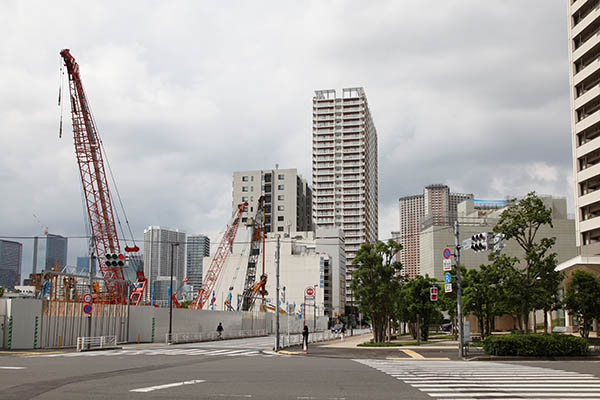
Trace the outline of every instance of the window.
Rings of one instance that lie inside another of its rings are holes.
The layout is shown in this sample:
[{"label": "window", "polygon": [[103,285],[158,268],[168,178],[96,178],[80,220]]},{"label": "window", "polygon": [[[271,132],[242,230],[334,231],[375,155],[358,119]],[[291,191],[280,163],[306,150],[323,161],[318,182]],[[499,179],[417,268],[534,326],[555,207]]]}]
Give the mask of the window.
[{"label": "window", "polygon": [[284,190],[284,185],[282,184],[283,185],[278,185],[278,190]]},{"label": "window", "polygon": [[253,192],[253,188],[255,187],[251,186],[250,189],[251,192]]},{"label": "window", "polygon": [[284,217],[282,216],[278,216],[278,222],[283,222],[284,221]]},{"label": "window", "polygon": [[276,229],[280,232],[284,231],[284,227],[282,226],[280,226]]},{"label": "window", "polygon": [[242,188],[242,192],[248,192],[248,187],[247,186],[243,186]]},{"label": "window", "polygon": [[283,174],[279,174],[278,176],[278,180],[284,180],[284,176],[285,177]]},{"label": "window", "polygon": [[248,180],[248,176],[242,176],[242,180],[243,182],[247,182]]},{"label": "window", "polygon": [[246,196],[242,196],[241,201],[244,202],[248,201],[248,197]]},{"label": "window", "polygon": [[284,200],[284,195],[278,195],[278,200]]},{"label": "window", "polygon": [[246,223],[247,221],[247,217],[243,217],[242,219],[242,223]]},{"label": "window", "polygon": [[277,209],[279,210],[277,211],[284,211],[284,206],[282,205],[278,205]]}]

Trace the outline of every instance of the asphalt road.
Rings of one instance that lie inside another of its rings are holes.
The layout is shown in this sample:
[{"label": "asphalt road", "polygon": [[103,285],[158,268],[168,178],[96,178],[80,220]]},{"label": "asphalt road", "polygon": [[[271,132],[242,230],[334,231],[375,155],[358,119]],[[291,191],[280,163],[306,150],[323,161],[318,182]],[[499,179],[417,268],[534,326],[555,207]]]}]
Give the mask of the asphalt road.
[{"label": "asphalt road", "polygon": [[386,352],[358,349],[312,345],[308,354],[281,355],[270,352],[272,337],[171,346],[161,345],[132,345],[120,350],[82,353],[0,354],[0,399],[177,399],[289,399],[302,400],[381,399],[520,398],[566,399],[571,398],[600,398],[600,361],[538,361],[500,362],[431,360],[429,355],[443,355],[444,349],[429,354],[422,350],[406,353],[393,349],[395,357],[389,357]]}]

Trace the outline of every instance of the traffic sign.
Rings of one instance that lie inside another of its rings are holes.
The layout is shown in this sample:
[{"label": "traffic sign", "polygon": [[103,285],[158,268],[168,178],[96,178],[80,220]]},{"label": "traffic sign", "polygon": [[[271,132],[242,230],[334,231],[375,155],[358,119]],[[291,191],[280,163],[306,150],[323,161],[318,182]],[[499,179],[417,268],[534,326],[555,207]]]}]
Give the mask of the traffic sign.
[{"label": "traffic sign", "polygon": [[472,240],[470,239],[466,239],[462,241],[462,248],[465,249],[471,249],[472,245]]},{"label": "traffic sign", "polygon": [[444,259],[448,259],[450,258],[452,254],[450,249],[449,248],[445,248],[443,251],[443,257]]},{"label": "traffic sign", "polygon": [[84,305],[83,309],[84,313],[89,314],[92,312],[92,306],[89,304],[85,304],[87,305]]},{"label": "traffic sign", "polygon": [[443,271],[451,271],[452,267],[452,261],[449,259],[443,259]]},{"label": "traffic sign", "polygon": [[446,283],[445,286],[445,293],[447,293],[452,292],[452,284],[450,283]]},{"label": "traffic sign", "polygon": [[83,302],[86,303],[91,303],[93,299],[91,294],[87,293],[83,295]]},{"label": "traffic sign", "polygon": [[305,292],[306,296],[313,296],[314,294],[314,288],[312,287],[306,287]]},{"label": "traffic sign", "polygon": [[450,272],[447,272],[444,274],[444,278],[446,283],[450,283],[451,281],[451,276]]}]

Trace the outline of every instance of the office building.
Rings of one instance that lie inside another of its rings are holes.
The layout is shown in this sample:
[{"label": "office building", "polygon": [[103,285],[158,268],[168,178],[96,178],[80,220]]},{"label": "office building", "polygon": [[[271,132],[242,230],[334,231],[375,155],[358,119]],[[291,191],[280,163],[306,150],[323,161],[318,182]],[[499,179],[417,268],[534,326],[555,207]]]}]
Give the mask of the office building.
[{"label": "office building", "polygon": [[[173,263],[173,278],[174,284],[173,292],[177,291],[182,286],[185,275],[186,233],[177,229],[174,230],[158,226],[151,226],[144,230],[144,250],[143,263],[144,273],[149,283],[152,291],[152,285],[158,280],[165,281],[170,280],[171,272],[171,263]],[[168,300],[168,296],[164,298],[165,291],[161,289],[158,293],[161,296],[155,296],[155,300]]]},{"label": "office building", "polygon": [[[545,225],[538,230],[536,236],[536,242],[546,237],[556,237],[556,242],[551,251],[556,253],[559,264],[576,256],[575,237],[575,221],[567,215],[566,198],[546,196],[540,196],[546,208],[552,208],[552,227]],[[503,211],[513,203],[509,201],[497,200],[483,200],[467,199],[458,205],[458,220],[460,224],[460,239],[466,239],[482,232],[492,232]],[[421,231],[420,249],[421,261],[420,267],[422,275],[428,275],[442,281],[444,275],[442,261],[442,255],[443,249],[454,243],[454,234],[452,229],[442,229],[444,225],[438,225],[432,224]],[[477,268],[482,264],[489,264],[488,251],[478,252],[468,249],[461,251],[461,263],[468,269]],[[524,252],[515,240],[504,240],[506,246],[501,253],[524,260]]]},{"label": "office building", "polygon": [[210,256],[210,240],[208,236],[199,234],[196,234],[187,236],[187,271],[186,275],[187,279],[187,284],[192,287],[191,291],[196,291],[200,289],[202,281],[203,267],[203,258]]},{"label": "office building", "polygon": [[241,223],[246,223],[250,218],[254,219],[259,197],[265,195],[264,205],[265,231],[287,233],[301,231],[313,231],[312,214],[312,191],[306,180],[299,175],[296,169],[279,169],[269,170],[239,171],[233,173],[232,209],[234,213],[241,203],[248,202],[248,206],[242,217]]},{"label": "office building", "polygon": [[360,88],[344,88],[339,98],[334,89],[316,90],[313,100],[312,157],[313,212],[317,228],[322,229],[340,228],[344,231],[346,263],[346,303],[351,302],[350,284],[353,268],[352,261],[362,243],[375,242],[378,236],[378,163],[377,134],[364,89]]},{"label": "office building", "polygon": [[404,265],[403,274],[411,278],[421,273],[420,262],[421,258],[420,251],[420,241],[421,231],[430,226],[452,226],[457,218],[457,207],[459,203],[467,199],[473,198],[473,194],[450,193],[450,187],[440,184],[435,184],[424,187],[423,194],[406,196],[399,198],[400,231],[391,233],[403,247],[396,258]]},{"label": "office building", "polygon": [[12,290],[16,285],[20,285],[21,281],[22,251],[22,243],[5,240],[0,240],[0,286],[4,286]]},{"label": "office building", "polygon": [[60,271],[67,265],[67,260],[68,238],[59,235],[49,234],[45,234],[43,237],[34,237],[33,248],[33,256],[32,273],[36,273],[45,270],[55,270]]}]

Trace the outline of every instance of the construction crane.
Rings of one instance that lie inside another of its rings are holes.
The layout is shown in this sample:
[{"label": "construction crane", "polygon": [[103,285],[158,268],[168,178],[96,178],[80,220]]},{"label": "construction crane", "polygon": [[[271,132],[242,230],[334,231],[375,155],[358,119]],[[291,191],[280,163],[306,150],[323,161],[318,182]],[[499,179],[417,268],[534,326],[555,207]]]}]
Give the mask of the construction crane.
[{"label": "construction crane", "polygon": [[[127,298],[123,272],[124,256],[122,255],[113,212],[113,208],[104,166],[102,145],[90,107],[83,86],[78,65],[68,49],[64,49],[60,52],[68,73],[70,94],[72,124],[74,139],[75,151],[79,168],[85,202],[87,210],[95,252],[99,261],[99,268],[104,278],[109,302],[116,303],[125,303]],[[119,260],[110,261],[108,255],[117,255]]]},{"label": "construction crane", "polygon": [[256,269],[261,251],[260,248],[264,238],[264,195],[258,199],[258,204],[254,220],[249,225],[253,226],[250,247],[250,252],[248,260],[244,290],[242,296],[242,311],[247,311],[251,310],[256,297],[259,291],[264,295],[266,294],[265,288],[267,277],[263,272],[258,283],[255,283],[256,277]]},{"label": "construction crane", "polygon": [[225,262],[229,254],[238,230],[241,216],[248,204],[247,202],[238,205],[238,207],[232,218],[231,224],[229,224],[214,255],[206,274],[202,281],[202,285],[191,304],[189,308],[196,309],[202,309],[210,297]]}]

